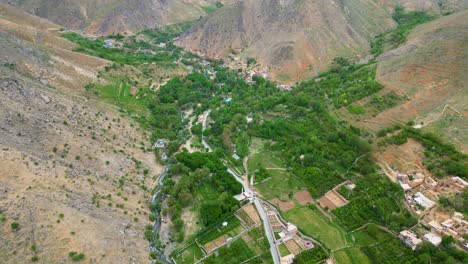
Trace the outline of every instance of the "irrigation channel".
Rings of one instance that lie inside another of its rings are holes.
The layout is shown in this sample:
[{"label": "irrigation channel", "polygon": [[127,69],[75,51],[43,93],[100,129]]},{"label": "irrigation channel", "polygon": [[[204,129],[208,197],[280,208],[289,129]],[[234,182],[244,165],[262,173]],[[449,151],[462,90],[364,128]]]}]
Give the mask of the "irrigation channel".
[{"label": "irrigation channel", "polygon": [[155,188],[155,192],[152,198],[151,203],[156,205],[156,208],[154,212],[156,216],[156,220],[152,230],[154,234],[158,234],[158,236],[153,236],[152,240],[150,241],[151,251],[157,253],[159,260],[166,264],[170,264],[173,262],[164,255],[164,251],[157,247],[161,225],[161,217],[160,217],[162,201],[163,199],[161,191],[164,183],[164,180],[167,174],[171,164],[168,162],[165,169],[158,179],[157,185]]}]

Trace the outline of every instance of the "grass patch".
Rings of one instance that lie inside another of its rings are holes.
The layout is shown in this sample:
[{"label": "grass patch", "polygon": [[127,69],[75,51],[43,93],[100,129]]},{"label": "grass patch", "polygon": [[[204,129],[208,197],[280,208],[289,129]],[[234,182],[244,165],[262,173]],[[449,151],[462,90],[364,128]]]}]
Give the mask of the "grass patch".
[{"label": "grass patch", "polygon": [[270,177],[271,178],[263,182],[255,185],[255,186],[259,191],[265,199],[270,200],[275,198],[279,198],[281,200],[290,200],[289,196],[294,193],[303,189],[303,183],[297,178],[288,172],[279,170],[269,170]]},{"label": "grass patch", "polygon": [[[90,84],[86,86],[87,91],[92,91],[99,96],[110,103],[117,105],[129,111],[140,113],[147,113],[148,104],[147,100],[152,97],[152,92],[145,88],[140,87],[129,83],[124,80],[116,78],[110,78],[106,84]],[[132,86],[135,86],[138,90],[134,97],[130,92]]]},{"label": "grass patch", "polygon": [[202,251],[197,245],[198,244],[194,243],[192,245],[188,247],[177,255],[175,259],[177,263],[182,264],[186,263],[188,264],[193,263],[202,258],[204,255]]},{"label": "grass patch", "polygon": [[356,238],[356,244],[361,247],[362,252],[364,252],[373,263],[409,263],[414,257],[413,253],[410,248],[404,245],[398,238],[393,235],[377,229],[374,233],[369,233],[365,228],[354,233],[354,237]]},{"label": "grass patch", "polygon": [[282,72],[277,75],[279,76],[277,76],[279,81],[285,82],[290,80],[291,78],[291,76],[289,74]]},{"label": "grass patch", "polygon": [[206,233],[199,237],[199,241],[201,244],[205,244],[221,236],[226,234],[230,237],[233,237],[240,233],[241,229],[241,224],[239,220],[235,217],[233,217],[228,220],[227,219],[228,224],[226,227],[222,227],[222,225],[219,225],[215,227]]},{"label": "grass patch", "polygon": [[397,28],[388,32],[378,35],[371,43],[371,52],[374,54],[379,55],[385,51],[390,50],[396,48],[407,40],[408,35],[411,30],[418,25],[428,22],[436,18],[435,16],[430,15],[423,11],[416,11],[406,12],[403,7],[397,6],[394,11],[393,18],[398,24]]},{"label": "grass patch", "polygon": [[[279,158],[277,153],[268,150],[264,150],[249,157],[248,164],[249,172],[256,175],[255,176],[256,187],[264,197],[268,200],[279,198],[283,200],[289,200],[290,193],[294,193],[302,189],[303,183],[296,177],[287,171],[286,170],[286,166],[283,161]],[[255,148],[263,148],[261,141],[255,141]]]},{"label": "grass patch", "polygon": [[374,115],[383,111],[401,104],[405,101],[407,100],[406,96],[401,96],[392,91],[389,92],[381,96],[375,96],[364,106],[367,111],[368,112]]},{"label": "grass patch", "polygon": [[281,159],[276,156],[274,152],[268,151],[260,151],[262,152],[256,154],[249,158],[248,162],[249,170],[251,171],[255,171],[263,167],[264,168],[268,169],[269,168],[282,168],[282,169],[286,168],[285,164],[283,163]]},{"label": "grass patch", "polygon": [[284,213],[285,218],[289,221],[298,225],[299,228],[306,234],[308,234],[316,238],[326,245],[329,248],[333,250],[341,248],[346,245],[345,234],[343,230],[324,216],[313,206],[307,206],[303,207],[297,207],[288,211]]},{"label": "grass patch", "polygon": [[85,53],[89,55],[109,60],[121,64],[132,65],[136,66],[145,63],[150,63],[154,62],[166,66],[175,65],[172,62],[177,58],[174,53],[166,52],[161,52],[153,55],[142,52],[131,52],[118,48],[105,48],[106,43],[103,37],[92,40],[73,32],[63,33],[61,36],[77,44],[79,46],[74,50],[77,52]]},{"label": "grass patch", "polygon": [[241,239],[238,239],[228,245],[221,248],[216,252],[219,254],[213,254],[203,262],[206,264],[217,264],[221,263],[226,264],[237,264],[252,258],[256,256],[255,252],[251,249],[249,247],[245,241]]},{"label": "grass patch", "polygon": [[200,5],[200,7],[205,13],[209,14],[213,13],[218,9],[214,6],[208,5]]},{"label": "grass patch", "polygon": [[371,263],[367,256],[358,248],[356,247],[351,247],[353,248],[348,248],[334,252],[333,255],[335,259],[338,264],[369,264]]},{"label": "grass patch", "polygon": [[280,254],[283,257],[289,255],[290,253],[286,246],[284,244],[280,244],[278,247]]},{"label": "grass patch", "polygon": [[314,247],[314,248],[304,251],[298,254],[295,258],[295,263],[302,264],[313,264],[318,263],[326,259],[327,255],[325,251],[319,247]]}]

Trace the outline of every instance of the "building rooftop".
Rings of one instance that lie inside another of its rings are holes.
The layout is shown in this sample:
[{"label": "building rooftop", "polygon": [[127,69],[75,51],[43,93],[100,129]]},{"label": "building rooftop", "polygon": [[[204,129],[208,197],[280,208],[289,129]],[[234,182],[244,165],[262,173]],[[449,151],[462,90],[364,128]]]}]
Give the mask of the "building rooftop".
[{"label": "building rooftop", "polygon": [[435,221],[431,221],[430,223],[429,221],[429,226],[431,226],[431,228],[432,228],[439,231],[443,230],[443,228],[439,223]]},{"label": "building rooftop", "polygon": [[449,219],[445,220],[443,223],[442,221],[442,226],[446,227],[447,228],[451,228],[453,225],[453,221],[452,219]]},{"label": "building rooftop", "polygon": [[434,245],[435,246],[439,246],[442,241],[441,237],[433,233],[429,233],[425,235],[424,235],[423,239],[428,242]]},{"label": "building rooftop", "polygon": [[433,207],[436,203],[431,200],[422,194],[423,193],[417,192],[414,197],[415,202],[424,207],[425,209],[429,209]]},{"label": "building rooftop", "polygon": [[401,182],[400,181],[400,185],[404,191],[408,191],[412,189],[413,188],[409,185],[405,183]]},{"label": "building rooftop", "polygon": [[453,177],[452,176],[452,180],[464,186],[468,186],[468,182],[467,182],[459,177],[457,176]]},{"label": "building rooftop", "polygon": [[422,240],[417,237],[416,234],[409,230],[404,230],[400,232],[399,237],[401,240],[413,250],[415,250],[416,249],[418,245],[422,243]]}]

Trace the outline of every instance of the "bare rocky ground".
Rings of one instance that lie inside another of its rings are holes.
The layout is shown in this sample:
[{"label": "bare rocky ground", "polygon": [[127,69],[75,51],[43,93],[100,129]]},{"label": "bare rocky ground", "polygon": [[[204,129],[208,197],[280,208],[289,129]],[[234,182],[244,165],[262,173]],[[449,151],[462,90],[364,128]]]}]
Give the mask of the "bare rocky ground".
[{"label": "bare rocky ground", "polygon": [[[98,68],[106,66],[109,62],[72,52],[73,45],[54,34],[53,24],[0,6],[0,213],[0,263],[28,263],[37,255],[39,263],[72,263],[69,253],[73,251],[86,254],[83,263],[149,263],[149,244],[144,238],[144,226],[150,223],[148,205],[155,182],[153,177],[162,172],[162,166],[156,163],[149,140],[149,133],[142,130],[135,122],[120,114],[114,107],[84,97],[84,84],[96,78]],[[18,228],[11,228],[14,223],[18,224]]]}]

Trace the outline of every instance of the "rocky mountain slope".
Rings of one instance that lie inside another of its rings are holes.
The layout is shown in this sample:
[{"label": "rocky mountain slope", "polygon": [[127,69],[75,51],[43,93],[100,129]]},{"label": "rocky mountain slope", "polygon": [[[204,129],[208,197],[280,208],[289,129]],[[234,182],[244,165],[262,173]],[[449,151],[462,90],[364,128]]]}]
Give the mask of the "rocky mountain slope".
[{"label": "rocky mountain slope", "polygon": [[213,0],[197,0],[193,1],[183,0],[145,0],[141,1],[119,0],[88,0],[82,1],[68,0],[64,1],[60,0],[1,0],[0,2],[7,3],[20,8],[30,13],[47,19],[67,28],[84,30],[87,34],[108,34],[117,32],[132,31],[138,31],[145,28],[153,28],[157,26],[171,24],[191,20],[195,20],[216,8],[217,1]]},{"label": "rocky mountain slope", "polygon": [[[358,115],[350,113],[347,109],[340,109],[342,118],[373,131],[385,128],[397,123],[404,123],[415,120],[415,126],[427,131],[434,132],[466,152],[468,141],[467,134],[463,132],[468,128],[466,120],[468,110],[466,102],[468,98],[467,90],[468,80],[464,70],[468,67],[468,37],[468,11],[464,10],[419,26],[412,30],[408,37],[407,42],[398,48],[384,53],[378,57],[376,79],[384,85],[384,89],[373,95],[354,104],[364,108],[365,112]],[[404,98],[392,107],[376,113],[369,110],[369,103],[376,100],[383,100],[390,92]]]},{"label": "rocky mountain slope", "polygon": [[468,85],[468,77],[465,72],[468,67],[468,10],[460,12],[417,27],[409,35],[407,43],[396,50],[385,53],[379,57],[376,79],[383,84],[387,90],[392,90],[398,94],[403,94],[410,99],[403,104],[381,113],[369,120],[369,124],[387,123],[388,119],[406,122],[414,119],[416,124],[430,131],[435,132],[448,141],[466,151],[468,143],[468,136],[465,132],[468,127],[466,120],[468,116],[468,108],[466,103],[468,99],[468,93],[466,89]]},{"label": "rocky mountain slope", "polygon": [[147,202],[150,198],[150,190],[154,184],[153,176],[161,173],[162,167],[155,163],[154,155],[149,149],[147,135],[139,126],[122,115],[112,107],[86,98],[84,85],[97,77],[97,71],[107,65],[107,61],[72,52],[74,45],[55,34],[57,25],[0,4],[0,111],[0,263],[26,263],[37,258],[42,263],[71,263],[70,252],[84,253],[85,263],[149,263],[149,246],[144,237],[145,224],[150,224],[148,219],[149,213]]},{"label": "rocky mountain slope", "polygon": [[275,78],[287,83],[321,71],[327,68],[333,58],[340,56],[356,58],[362,58],[366,56],[369,49],[369,42],[372,37],[395,26],[394,22],[391,17],[393,10],[397,4],[401,4],[409,10],[424,10],[434,13],[458,8],[463,5],[462,1],[410,0],[399,1],[393,0],[378,1],[374,0],[334,1],[308,1],[244,0],[222,8],[213,15],[199,22],[179,40],[178,44],[188,49],[213,57],[224,56],[232,50],[243,50],[242,55],[246,57],[254,57],[259,62],[269,68]]}]

